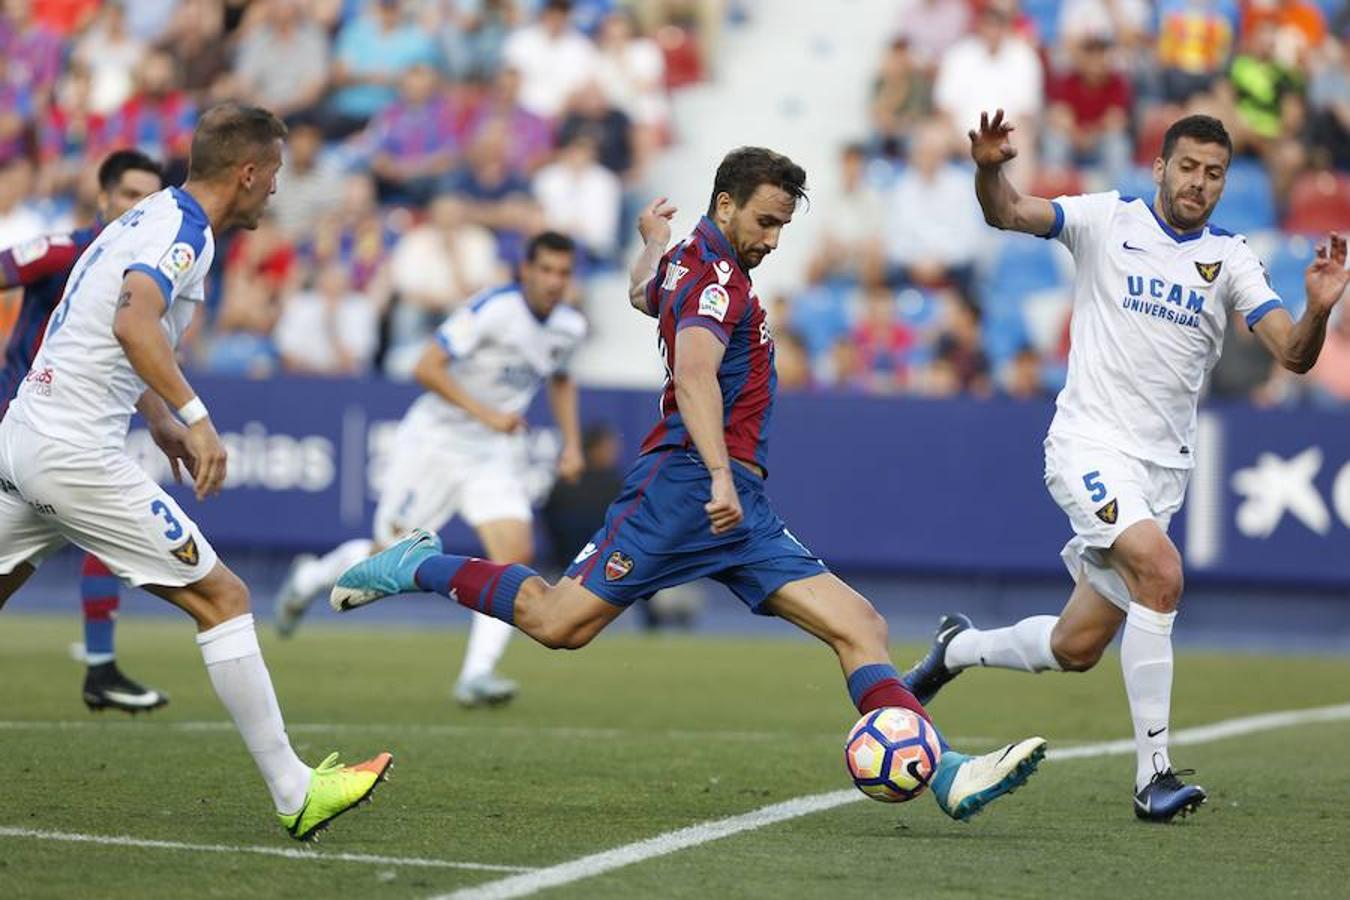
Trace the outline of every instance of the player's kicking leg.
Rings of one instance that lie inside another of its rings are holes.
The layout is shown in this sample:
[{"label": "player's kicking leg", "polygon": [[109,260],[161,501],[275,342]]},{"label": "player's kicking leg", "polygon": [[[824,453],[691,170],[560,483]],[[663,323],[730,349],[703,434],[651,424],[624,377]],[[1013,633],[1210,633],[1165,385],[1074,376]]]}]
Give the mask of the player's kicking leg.
[{"label": "player's kicking leg", "polygon": [[[791,622],[828,644],[837,654],[852,699],[859,712],[866,713],[879,708],[895,706],[910,709],[932,723],[931,716],[902,683],[889,657],[886,621],[867,600],[834,575],[827,572],[784,584],[764,602],[765,609]],[[1035,771],[1045,753],[1046,741],[1034,736],[977,757],[953,751],[942,741],[943,753],[930,786],[939,805],[953,819],[967,820],[1000,796],[1018,789]]]},{"label": "player's kicking leg", "polygon": [[366,539],[353,539],[342,544],[322,556],[305,553],[294,558],[278,591],[274,605],[274,620],[279,636],[286,638],[293,636],[316,597],[330,590],[342,572],[355,563],[370,556],[377,548],[373,541]]},{"label": "player's kicking leg", "polygon": [[1173,655],[1171,633],[1183,581],[1179,554],[1156,522],[1144,520],[1124,530],[1107,555],[1111,570],[1084,562],[1072,597],[1059,617],[1033,616],[1006,628],[979,631],[963,616],[944,617],[930,653],[905,675],[917,695],[931,699],[944,684],[967,667],[982,666],[1028,671],[1086,671],[1094,666],[1123,624],[1121,661],[1133,723],[1137,753],[1134,805],[1136,817],[1147,821],[1166,822],[1194,811],[1207,799],[1203,788],[1182,783],[1170,760],[1168,746]]},{"label": "player's kicking leg", "polygon": [[337,763],[337,754],[330,754],[316,770],[304,764],[291,747],[269,674],[260,651],[245,585],[224,564],[216,562],[205,577],[185,586],[145,585],[146,589],[182,608],[199,623],[197,639],[212,685],[233,720],[266,783],[282,826],[297,840],[311,840],[341,814],[368,799],[391,766],[391,756],[386,752],[359,764],[344,766]]},{"label": "player's kicking leg", "polygon": [[340,577],[329,598],[334,611],[347,612],[392,595],[423,592],[441,594],[467,608],[506,622],[550,649],[578,649],[586,645],[627,607],[606,602],[581,586],[575,578],[565,577],[553,586],[528,567],[517,564],[500,564],[477,558],[444,554],[439,536],[419,529],[367,560],[357,563]]},{"label": "player's kicking leg", "polygon": [[116,613],[120,603],[120,583],[114,574],[95,556],[86,553],[81,572],[80,588],[84,620],[84,657],[87,667],[82,693],[84,702],[90,710],[118,709],[132,714],[157,709],[168,704],[170,698],[161,691],[144,687],[121,672],[116,662],[114,650],[114,634]]}]

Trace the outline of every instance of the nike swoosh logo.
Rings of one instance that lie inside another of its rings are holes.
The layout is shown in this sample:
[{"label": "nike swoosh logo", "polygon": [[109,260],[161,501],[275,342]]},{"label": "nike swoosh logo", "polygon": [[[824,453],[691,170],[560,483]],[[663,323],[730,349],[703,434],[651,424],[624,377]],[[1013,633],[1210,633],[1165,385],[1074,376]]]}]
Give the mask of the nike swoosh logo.
[{"label": "nike swoosh logo", "polygon": [[1162,727],[1155,730],[1151,729],[1147,730],[1147,736],[1151,738],[1155,737],[1161,734],[1167,730],[1167,725]]},{"label": "nike swoosh logo", "polygon": [[151,692],[143,694],[132,694],[115,690],[108,690],[103,692],[105,697],[118,702],[128,705],[151,705],[159,700],[159,694]]},{"label": "nike swoosh logo", "polygon": [[1135,806],[1147,814],[1151,813],[1151,803],[1152,797],[1150,795],[1147,801],[1141,803],[1137,795],[1135,798]]},{"label": "nike swoosh logo", "polygon": [[1012,751],[1016,745],[1010,744],[1005,750],[1003,754],[999,757],[998,763],[1002,763],[1003,761]]},{"label": "nike swoosh logo", "polygon": [[939,643],[944,643],[950,639],[950,637],[962,630],[961,626],[957,625],[949,627],[949,628],[939,633],[937,639]]},{"label": "nike swoosh logo", "polygon": [[1144,252],[1145,248],[1131,246],[1128,241],[1124,241],[1122,245],[1126,250],[1138,252]]}]

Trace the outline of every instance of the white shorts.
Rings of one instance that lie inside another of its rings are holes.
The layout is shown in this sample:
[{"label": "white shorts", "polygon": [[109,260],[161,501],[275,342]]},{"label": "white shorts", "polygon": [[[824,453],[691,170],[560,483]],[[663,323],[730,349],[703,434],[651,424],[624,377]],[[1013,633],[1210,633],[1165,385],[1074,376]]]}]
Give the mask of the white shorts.
[{"label": "white shorts", "polygon": [[69,541],[100,558],[114,574],[133,585],[183,586],[203,579],[218,562],[214,549],[179,505],[122,450],[70,448],[66,443],[38,434],[9,416],[0,425],[0,574],[8,574],[25,561],[34,566]]},{"label": "white shorts", "polygon": [[412,432],[400,427],[388,465],[374,519],[373,536],[377,543],[389,544],[416,527],[437,532],[457,514],[473,527],[496,520],[532,521],[532,510],[527,490],[527,460],[524,441],[511,436],[474,451],[447,448],[444,442],[426,431]]},{"label": "white shorts", "polygon": [[1104,553],[1129,526],[1148,519],[1155,520],[1164,532],[1183,503],[1191,470],[1163,467],[1089,439],[1066,435],[1050,435],[1045,442],[1045,481],[1051,496],[1068,517],[1076,535],[1064,547],[1060,556],[1076,583],[1085,576],[1092,587],[1122,610],[1128,610],[1131,597],[1123,579],[1107,562]]}]

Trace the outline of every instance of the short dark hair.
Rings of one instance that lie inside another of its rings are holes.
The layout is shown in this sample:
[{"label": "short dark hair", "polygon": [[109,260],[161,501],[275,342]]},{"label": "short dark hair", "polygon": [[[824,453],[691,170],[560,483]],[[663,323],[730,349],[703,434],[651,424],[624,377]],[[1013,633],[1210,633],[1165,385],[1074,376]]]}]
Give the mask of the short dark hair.
[{"label": "short dark hair", "polygon": [[1201,143],[1219,144],[1225,147],[1231,160],[1233,152],[1232,140],[1225,126],[1219,119],[1205,115],[1197,114],[1184,117],[1173,123],[1164,134],[1161,156],[1165,161],[1170,159],[1180,138],[1187,137]]},{"label": "short dark hair", "polygon": [[525,247],[525,261],[534,262],[540,250],[574,254],[576,249],[576,242],[570,237],[557,231],[544,231],[531,238]]},{"label": "short dark hair", "polygon": [[104,191],[109,191],[116,187],[125,173],[131,171],[144,171],[154,174],[163,185],[164,173],[162,165],[144,153],[134,149],[122,149],[110,153],[100,164],[97,175],[99,187]]},{"label": "short dark hair", "polygon": [[803,168],[784,155],[763,147],[741,147],[727,154],[718,167],[708,207],[709,216],[715,211],[717,196],[727,192],[738,207],[744,205],[762,183],[783,189],[795,203],[806,197],[806,175]]},{"label": "short dark hair", "polygon": [[188,178],[210,180],[221,176],[240,164],[255,160],[262,150],[287,135],[287,127],[276,115],[264,108],[233,103],[224,103],[211,108],[200,118],[194,131],[190,149]]}]

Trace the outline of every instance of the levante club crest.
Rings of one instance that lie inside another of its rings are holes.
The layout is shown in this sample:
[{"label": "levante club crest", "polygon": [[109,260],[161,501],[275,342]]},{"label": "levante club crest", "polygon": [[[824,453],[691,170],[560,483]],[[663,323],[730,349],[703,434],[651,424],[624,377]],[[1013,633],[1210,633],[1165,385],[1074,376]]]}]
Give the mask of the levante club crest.
[{"label": "levante club crest", "polygon": [[634,560],[616,549],[607,559],[604,570],[606,581],[617,581],[628,575],[634,567]]}]

